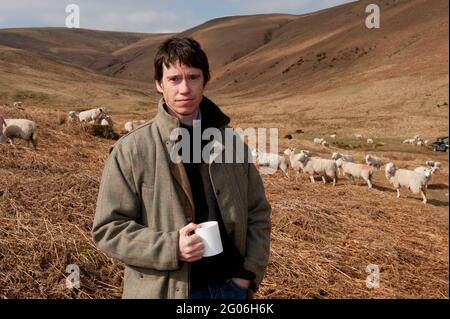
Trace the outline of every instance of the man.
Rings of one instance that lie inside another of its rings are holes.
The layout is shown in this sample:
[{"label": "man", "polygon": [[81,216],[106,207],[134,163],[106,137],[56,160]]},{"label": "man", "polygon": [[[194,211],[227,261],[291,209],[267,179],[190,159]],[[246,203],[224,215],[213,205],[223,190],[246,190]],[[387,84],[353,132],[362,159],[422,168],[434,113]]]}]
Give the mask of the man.
[{"label": "man", "polygon": [[[268,263],[270,235],[270,206],[266,198],[262,181],[254,165],[250,161],[226,163],[189,160],[196,157],[194,142],[200,142],[204,147],[205,141],[195,141],[193,123],[200,123],[202,132],[207,128],[214,128],[223,134],[230,119],[211,101],[202,95],[210,77],[208,59],[198,42],[189,38],[171,38],[161,45],[155,57],[155,84],[162,97],[158,106],[158,114],[153,120],[120,139],[113,147],[105,166],[100,187],[93,229],[93,238],[100,250],[125,264],[123,298],[250,298],[262,280]],[[222,254],[203,258],[204,244],[201,238],[194,232],[199,223],[211,220],[218,221],[223,248]],[[173,139],[173,133],[182,128],[190,132],[189,141],[183,141],[183,153],[189,151],[188,161],[180,162],[172,160],[174,148],[179,139]]]}]

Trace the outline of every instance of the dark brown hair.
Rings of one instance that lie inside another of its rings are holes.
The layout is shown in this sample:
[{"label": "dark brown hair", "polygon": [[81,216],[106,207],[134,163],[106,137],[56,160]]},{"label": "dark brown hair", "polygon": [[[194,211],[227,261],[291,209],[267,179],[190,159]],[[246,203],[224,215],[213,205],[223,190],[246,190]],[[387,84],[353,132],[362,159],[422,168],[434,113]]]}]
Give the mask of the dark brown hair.
[{"label": "dark brown hair", "polygon": [[154,59],[154,79],[159,82],[161,82],[163,75],[163,63],[168,68],[171,64],[180,63],[190,67],[201,69],[204,77],[204,86],[209,81],[210,75],[208,59],[205,52],[202,49],[199,43],[194,39],[187,37],[179,38],[181,37],[172,37],[162,43],[159,47]]}]

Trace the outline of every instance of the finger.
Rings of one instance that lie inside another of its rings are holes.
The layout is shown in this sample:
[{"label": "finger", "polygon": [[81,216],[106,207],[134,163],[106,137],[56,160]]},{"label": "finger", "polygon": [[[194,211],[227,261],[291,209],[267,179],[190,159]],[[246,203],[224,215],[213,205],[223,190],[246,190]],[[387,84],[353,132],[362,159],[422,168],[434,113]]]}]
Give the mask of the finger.
[{"label": "finger", "polygon": [[184,252],[184,253],[189,254],[196,254],[203,251],[204,250],[204,246],[203,243],[198,243],[198,244],[191,246],[189,246],[185,247]]},{"label": "finger", "polygon": [[184,236],[189,236],[189,234],[197,228],[198,228],[198,225],[192,222],[180,229],[180,234]]},{"label": "finger", "polygon": [[203,243],[203,240],[199,235],[195,234],[193,235],[192,235],[187,238],[186,239],[186,244],[190,246],[193,245],[200,243]]}]

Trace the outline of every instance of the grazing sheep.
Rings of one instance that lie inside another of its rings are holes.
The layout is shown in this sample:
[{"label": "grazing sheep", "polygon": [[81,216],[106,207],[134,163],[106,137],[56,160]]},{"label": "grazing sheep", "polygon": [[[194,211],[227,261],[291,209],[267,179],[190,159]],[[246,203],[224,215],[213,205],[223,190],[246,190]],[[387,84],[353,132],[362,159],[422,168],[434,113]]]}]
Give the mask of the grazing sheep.
[{"label": "grazing sheep", "polygon": [[287,173],[288,165],[288,160],[283,157],[283,156],[276,154],[268,153],[264,153],[259,151],[255,149],[252,150],[252,155],[254,159],[255,162],[260,166],[269,166],[274,168],[275,167],[282,170],[286,177],[288,177],[288,171]]},{"label": "grazing sheep", "polygon": [[347,176],[354,184],[354,178],[361,178],[368,184],[368,188],[372,188],[372,184],[371,180],[373,175],[373,167],[365,164],[359,164],[345,161],[343,158],[338,158],[340,159],[336,160],[337,167],[342,169],[343,175]]},{"label": "grazing sheep", "polygon": [[283,172],[286,177],[288,177],[288,160],[282,156],[277,154],[269,153],[264,153],[254,149],[253,151],[252,149],[252,154],[256,161],[259,166],[270,166],[270,167],[279,169]]},{"label": "grazing sheep", "polygon": [[84,111],[83,111],[78,114],[80,122],[85,122],[95,124],[99,124],[101,120],[104,115],[107,115],[106,108],[101,107],[99,108],[92,109]]},{"label": "grazing sheep", "polygon": [[299,155],[301,154],[305,154],[310,155],[310,152],[305,150],[300,150],[289,148],[284,151],[284,155],[285,155],[289,157],[289,163],[293,170],[296,171],[296,175],[295,179],[297,180],[301,169],[301,165],[298,159]]},{"label": "grazing sheep", "polygon": [[112,119],[110,115],[104,114],[102,117],[100,124],[100,125],[105,126],[109,126],[111,128],[113,127],[113,123]]},{"label": "grazing sheep", "polygon": [[5,119],[6,126],[3,130],[3,134],[9,141],[14,146],[14,138],[19,138],[27,141],[28,145],[31,143],[36,150],[37,146],[37,139],[36,122],[26,119]]},{"label": "grazing sheep", "polygon": [[366,155],[365,159],[366,163],[367,164],[374,167],[378,169],[382,166],[382,161],[378,157],[369,155]]},{"label": "grazing sheep", "polygon": [[363,135],[361,134],[354,134],[355,138],[358,139],[362,139],[363,137]]},{"label": "grazing sheep", "polygon": [[417,141],[417,145],[416,143],[417,146],[422,146],[420,147],[424,146],[424,142],[421,140]]},{"label": "grazing sheep", "polygon": [[397,198],[401,197],[400,196],[400,187],[404,187],[409,188],[412,193],[416,194],[420,193],[423,199],[423,203],[426,204],[427,203],[426,192],[427,176],[424,174],[410,170],[404,169],[400,169],[396,168],[392,162],[388,162],[385,167],[385,175],[389,182],[393,185],[397,192]]},{"label": "grazing sheep", "polygon": [[330,135],[330,137],[331,139],[335,140],[337,136],[336,132]]},{"label": "grazing sheep", "polygon": [[3,127],[6,127],[7,125],[2,116],[0,116],[0,144],[2,144],[4,142],[5,138],[3,134]]},{"label": "grazing sheep", "polygon": [[323,138],[314,138],[313,140],[314,144],[316,144],[321,145],[324,140]]},{"label": "grazing sheep", "polygon": [[79,121],[79,115],[78,113],[74,111],[70,111],[68,114],[68,121],[71,122],[75,122]]},{"label": "grazing sheep", "polygon": [[16,101],[14,102],[13,103],[13,107],[21,107],[22,106],[22,102],[20,101]]},{"label": "grazing sheep", "polygon": [[134,125],[132,121],[129,121],[125,123],[124,126],[124,130],[128,133],[134,130]]},{"label": "grazing sheep", "polygon": [[328,147],[329,145],[329,143],[325,140],[323,140],[320,144],[321,146]]},{"label": "grazing sheep", "polygon": [[[354,162],[353,157],[350,155],[342,154],[337,152],[333,152],[331,159],[336,161],[337,160],[341,158],[345,161],[348,162]],[[342,175],[342,170],[338,165],[338,171],[339,175]]]},{"label": "grazing sheep", "polygon": [[415,168],[414,171],[419,173],[423,175],[426,181],[425,187],[427,190],[428,186],[429,182],[430,182],[432,177],[435,172],[439,170],[438,168],[433,166],[433,167],[429,168],[431,167],[418,166],[420,167]]},{"label": "grazing sheep", "polygon": [[406,144],[415,144],[415,140],[413,139],[406,139],[401,143]]},{"label": "grazing sheep", "polygon": [[373,144],[374,143],[373,139],[369,138],[368,138],[366,142],[368,144]]},{"label": "grazing sheep", "polygon": [[298,155],[298,160],[300,163],[302,171],[309,175],[311,182],[315,183],[314,182],[314,175],[318,175],[322,177],[323,183],[326,183],[326,176],[327,176],[333,179],[333,186],[335,186],[337,179],[337,166],[335,161],[316,157],[311,157],[304,153]]}]

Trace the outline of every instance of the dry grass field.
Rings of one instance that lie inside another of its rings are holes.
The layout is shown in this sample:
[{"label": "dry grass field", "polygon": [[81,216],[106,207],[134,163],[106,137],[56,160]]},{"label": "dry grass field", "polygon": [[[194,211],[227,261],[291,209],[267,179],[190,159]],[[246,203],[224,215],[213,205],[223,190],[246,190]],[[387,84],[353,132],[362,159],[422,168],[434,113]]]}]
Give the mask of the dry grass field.
[{"label": "dry grass field", "polygon": [[[343,176],[336,185],[313,183],[302,173],[297,179],[291,169],[287,178],[281,173],[262,175],[268,198],[273,208],[270,265],[255,298],[449,298],[449,158],[446,152],[433,152],[431,148],[402,144],[403,140],[418,134],[431,141],[449,134],[448,95],[448,1],[414,0],[386,0],[380,5],[384,15],[382,29],[370,31],[364,27],[366,1],[360,1],[301,16],[277,14],[216,19],[181,33],[197,38],[210,56],[213,78],[206,92],[231,118],[233,127],[278,128],[280,154],[287,147],[307,149],[327,159],[336,151],[353,155],[357,162],[363,162],[367,153],[410,170],[430,160],[442,162],[442,170],[433,176],[427,192],[429,204],[423,205],[419,197],[402,188],[402,197],[397,199],[382,170],[375,172],[372,190],[361,181],[353,185]],[[153,84],[152,60],[157,44],[171,34],[142,34],[42,28],[38,29],[0,29],[0,114],[6,118],[28,118],[37,122],[39,142],[37,150],[29,149],[24,141],[17,141],[16,147],[0,143],[0,298],[120,298],[123,266],[97,251],[90,235],[100,179],[108,148],[116,141],[95,136],[92,127],[66,123],[67,111],[106,105],[114,120],[116,133],[127,120],[150,120],[155,114],[158,97]],[[81,289],[66,289],[66,266],[77,263],[81,272]],[[380,267],[380,288],[366,288],[366,268],[371,263]],[[314,137],[323,137],[331,143],[328,148],[312,144]],[[375,140],[372,146],[354,138],[355,133]],[[24,102],[21,108],[11,106],[17,99]],[[338,135],[333,143],[328,136],[334,132]]]}]

